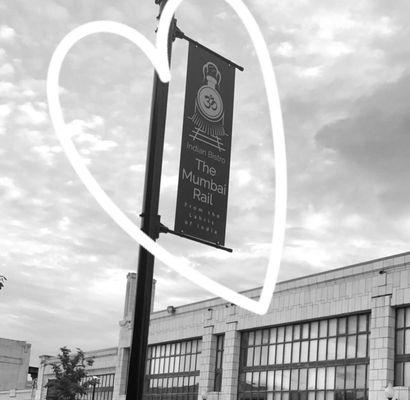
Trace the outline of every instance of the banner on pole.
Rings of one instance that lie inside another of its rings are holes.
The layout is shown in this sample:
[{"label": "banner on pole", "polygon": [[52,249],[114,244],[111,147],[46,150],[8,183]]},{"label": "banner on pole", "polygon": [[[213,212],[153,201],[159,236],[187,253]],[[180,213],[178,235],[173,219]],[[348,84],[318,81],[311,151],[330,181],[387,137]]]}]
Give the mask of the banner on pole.
[{"label": "banner on pole", "polygon": [[189,49],[181,150],[175,224],[174,231],[223,246],[225,242],[231,147],[235,68],[223,59],[190,42]]}]

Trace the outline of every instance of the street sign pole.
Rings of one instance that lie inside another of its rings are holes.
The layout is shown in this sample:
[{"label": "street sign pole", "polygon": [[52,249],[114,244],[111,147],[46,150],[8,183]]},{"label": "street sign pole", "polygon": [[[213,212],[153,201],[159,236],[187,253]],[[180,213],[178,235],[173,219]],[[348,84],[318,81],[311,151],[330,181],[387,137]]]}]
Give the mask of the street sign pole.
[{"label": "street sign pole", "polygon": [[[158,212],[162,164],[168,93],[168,83],[163,83],[155,71],[153,86],[147,156],[143,207],[141,229],[154,240],[158,239],[160,227],[160,220]],[[149,324],[150,318],[154,263],[154,256],[140,245],[139,254],[136,296],[129,364],[126,400],[142,400],[143,396],[147,352]],[[176,26],[174,19],[170,27],[168,40],[169,62],[171,57],[172,43],[174,38]],[[165,5],[168,0],[154,0],[160,7],[160,15]]]}]

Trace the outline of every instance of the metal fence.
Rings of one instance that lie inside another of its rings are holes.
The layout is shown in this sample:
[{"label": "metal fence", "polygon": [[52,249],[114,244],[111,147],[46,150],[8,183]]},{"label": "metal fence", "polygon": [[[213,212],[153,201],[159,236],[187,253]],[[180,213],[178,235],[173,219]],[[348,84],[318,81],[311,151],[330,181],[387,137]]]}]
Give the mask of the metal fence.
[{"label": "metal fence", "polygon": [[[99,379],[99,383],[94,386],[92,385],[89,386],[87,394],[80,399],[83,400],[112,400],[113,396],[114,383],[114,379],[115,373],[109,374],[97,375],[93,375]],[[86,381],[90,379],[90,376],[89,376],[83,380]]]}]

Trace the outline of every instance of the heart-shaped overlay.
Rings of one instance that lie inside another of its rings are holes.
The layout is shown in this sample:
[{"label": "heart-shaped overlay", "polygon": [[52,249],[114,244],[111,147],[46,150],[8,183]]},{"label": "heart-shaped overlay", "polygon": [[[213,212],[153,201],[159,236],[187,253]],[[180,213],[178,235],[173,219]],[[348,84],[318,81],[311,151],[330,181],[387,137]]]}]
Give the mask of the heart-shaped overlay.
[{"label": "heart-shaped overlay", "polygon": [[264,315],[268,310],[278,277],[284,241],[286,217],[287,187],[286,155],[282,116],[275,76],[267,47],[258,25],[249,10],[241,0],[225,0],[236,12],[247,29],[256,51],[262,71],[269,108],[274,146],[275,172],[275,208],[271,251],[262,291],[258,301],[254,300],[236,292],[197,271],[188,259],[174,256],[150,238],[125,215],[107,195],[87,169],[74,145],[64,120],[59,97],[59,77],[62,64],[71,47],[81,39],[89,35],[99,33],[113,33],[128,39],[140,48],[150,60],[163,82],[169,82],[171,78],[167,49],[169,27],[176,10],[183,0],[169,0],[163,10],[160,18],[156,40],[156,47],[144,36],[134,29],[126,25],[112,21],[95,21],[84,24],[74,29],[64,37],[55,50],[49,65],[47,80],[47,94],[50,116],[57,136],[68,158],[77,174],[89,191],[100,205],[123,230],[155,257],[190,281],[215,295],[254,313]]}]

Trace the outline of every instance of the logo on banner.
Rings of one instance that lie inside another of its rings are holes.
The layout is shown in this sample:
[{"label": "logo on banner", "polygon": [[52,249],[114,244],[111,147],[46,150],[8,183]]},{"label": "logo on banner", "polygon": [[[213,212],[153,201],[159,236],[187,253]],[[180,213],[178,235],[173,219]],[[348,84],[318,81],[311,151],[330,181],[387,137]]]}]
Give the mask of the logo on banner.
[{"label": "logo on banner", "polygon": [[215,64],[211,62],[207,62],[203,67],[203,80],[205,84],[199,88],[196,97],[194,114],[190,118],[195,125],[190,136],[194,140],[200,141],[218,149],[220,152],[225,151],[221,137],[228,136],[224,128],[224,110],[222,98],[218,90],[220,84],[222,79],[220,71]]}]

